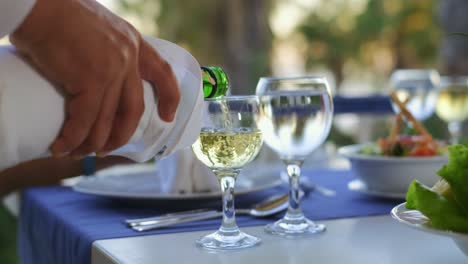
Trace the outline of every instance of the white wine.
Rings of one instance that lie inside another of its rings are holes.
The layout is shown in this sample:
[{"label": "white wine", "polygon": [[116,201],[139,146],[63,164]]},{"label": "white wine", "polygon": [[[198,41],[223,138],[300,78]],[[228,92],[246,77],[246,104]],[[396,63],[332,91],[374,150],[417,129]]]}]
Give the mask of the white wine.
[{"label": "white wine", "polygon": [[228,130],[232,130],[232,122],[230,117],[229,114],[230,113],[229,108],[226,102],[227,101],[221,100],[220,103],[221,111],[223,116],[224,124],[224,128]]},{"label": "white wine", "polygon": [[331,126],[332,116],[332,102],[328,93],[315,91],[307,93],[296,93],[290,92],[277,95],[266,95],[260,96],[260,113],[257,121],[258,125],[262,131],[265,142],[284,159],[302,159],[308,155],[320,145],[324,141],[328,134]]},{"label": "white wine", "polygon": [[463,121],[468,118],[468,86],[452,86],[447,88],[440,91],[436,106],[436,112],[439,117],[446,122]]},{"label": "white wine", "polygon": [[[433,114],[437,99],[437,93],[435,89],[400,89],[396,91],[397,98],[403,102],[407,100],[406,107],[417,120],[424,120],[428,118]],[[393,104],[393,107],[396,112],[399,112],[399,108]]]},{"label": "white wine", "polygon": [[198,139],[192,146],[193,151],[199,160],[207,166],[212,169],[228,170],[231,169],[239,169],[254,159],[258,153],[263,143],[262,134],[259,130],[255,130],[243,128],[231,130],[202,130]]}]

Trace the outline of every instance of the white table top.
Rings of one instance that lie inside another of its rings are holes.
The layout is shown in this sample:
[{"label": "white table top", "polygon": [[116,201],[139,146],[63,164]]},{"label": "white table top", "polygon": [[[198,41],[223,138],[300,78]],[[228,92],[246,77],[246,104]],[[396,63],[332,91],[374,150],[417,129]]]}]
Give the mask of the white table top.
[{"label": "white table top", "polygon": [[468,263],[468,258],[461,252],[450,238],[434,235],[411,229],[398,223],[389,216],[379,216],[358,218],[321,221],[326,224],[328,229],[325,233],[310,238],[296,239],[287,239],[265,234],[261,226],[241,229],[251,234],[261,237],[263,241],[259,247],[229,252],[210,252],[195,246],[194,241],[198,238],[208,233],[208,231],[193,232],[104,240],[100,240],[93,243],[92,256],[92,264],[109,264],[113,263],[132,264],[198,263],[209,264],[214,263],[219,264],[240,263],[244,264],[253,263],[283,264],[288,263],[292,264],[301,263],[353,264],[374,263],[385,264],[389,263],[408,264],[423,263],[427,264],[452,263]]}]

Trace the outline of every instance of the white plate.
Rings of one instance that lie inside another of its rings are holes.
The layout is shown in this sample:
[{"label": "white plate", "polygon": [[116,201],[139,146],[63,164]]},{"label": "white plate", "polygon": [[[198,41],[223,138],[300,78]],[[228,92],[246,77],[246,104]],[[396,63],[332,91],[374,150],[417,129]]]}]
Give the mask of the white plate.
[{"label": "white plate", "polygon": [[423,214],[416,210],[410,210],[405,207],[406,203],[402,203],[391,210],[391,216],[399,222],[404,224],[412,228],[422,231],[434,234],[445,236],[452,238],[457,245],[463,252],[468,257],[468,234],[459,233],[455,232],[435,229],[430,226],[428,218],[423,215]]},{"label": "white plate", "polygon": [[[160,189],[161,184],[159,184],[160,179],[154,165],[140,165],[134,166],[119,167],[100,171],[96,176],[88,177],[83,177],[83,179],[73,186],[74,190],[79,192],[115,198],[161,200],[203,199],[214,198],[219,198],[221,194],[220,191],[193,193],[162,193]],[[278,170],[273,171],[263,167],[260,169],[257,168],[255,175],[252,175],[253,171],[251,170],[238,177],[236,183],[236,195],[240,195],[254,192],[274,187],[282,184]]]},{"label": "white plate", "polygon": [[396,193],[392,192],[380,191],[370,190],[366,185],[366,184],[359,179],[351,180],[348,184],[348,189],[354,191],[362,193],[367,195],[385,198],[398,199],[405,199],[406,197],[406,193]]}]

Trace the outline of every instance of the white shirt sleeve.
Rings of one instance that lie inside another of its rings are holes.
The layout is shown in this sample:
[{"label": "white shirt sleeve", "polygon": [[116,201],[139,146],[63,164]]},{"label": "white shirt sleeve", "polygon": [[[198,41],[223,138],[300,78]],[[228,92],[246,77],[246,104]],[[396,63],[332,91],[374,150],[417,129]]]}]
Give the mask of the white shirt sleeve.
[{"label": "white shirt sleeve", "polygon": [[32,9],[36,1],[37,0],[0,0],[0,38],[1,38],[13,32],[23,21]]}]

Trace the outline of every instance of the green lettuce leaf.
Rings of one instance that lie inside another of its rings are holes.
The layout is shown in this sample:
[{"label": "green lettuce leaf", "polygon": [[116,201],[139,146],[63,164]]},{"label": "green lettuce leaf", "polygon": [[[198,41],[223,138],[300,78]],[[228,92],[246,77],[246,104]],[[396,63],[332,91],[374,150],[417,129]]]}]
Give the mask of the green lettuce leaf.
[{"label": "green lettuce leaf", "polygon": [[433,191],[419,182],[415,180],[411,184],[408,190],[406,207],[409,209],[414,209],[418,210],[423,214],[430,219],[431,225],[435,228],[445,230],[450,230],[460,232],[468,232],[468,217],[463,210],[454,200],[450,200],[439,194]]},{"label": "green lettuce leaf", "polygon": [[466,214],[468,214],[468,148],[462,145],[454,145],[448,147],[449,155],[449,160],[448,164],[443,166],[437,173],[440,176],[447,181],[451,188],[452,193],[454,198],[457,202],[459,207],[463,209]]}]

